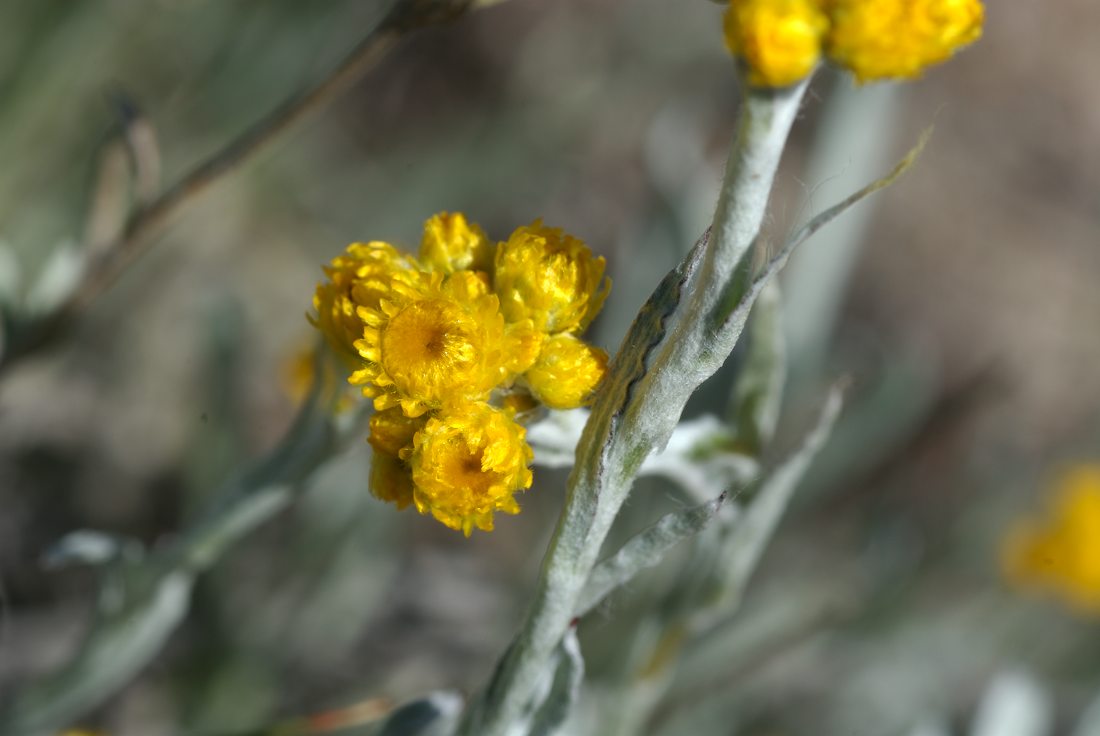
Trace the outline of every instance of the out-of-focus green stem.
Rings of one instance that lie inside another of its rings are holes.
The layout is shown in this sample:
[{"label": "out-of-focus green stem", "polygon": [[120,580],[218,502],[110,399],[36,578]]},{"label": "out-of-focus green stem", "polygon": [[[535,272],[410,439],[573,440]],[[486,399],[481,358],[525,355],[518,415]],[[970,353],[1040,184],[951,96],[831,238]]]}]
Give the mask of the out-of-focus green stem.
[{"label": "out-of-focus green stem", "polygon": [[760,286],[752,278],[752,249],[758,235],[776,171],[805,87],[805,83],[783,90],[748,90],[745,95],[712,227],[682,263],[664,279],[638,315],[615,358],[582,437],[563,512],[545,558],[533,602],[522,629],[502,659],[486,692],[468,711],[459,732],[471,736],[505,736],[521,724],[559,644],[571,624],[581,592],[599,556],[604,541],[646,456],[667,441],[691,393],[722,364],[738,339]]},{"label": "out-of-focus green stem", "polygon": [[108,593],[113,578],[103,581],[95,618],[77,654],[59,670],[25,686],[0,707],[0,734],[53,734],[98,705],[130,681],[159,651],[187,614],[195,577],[213,565],[232,545],[289,505],[315,470],[353,436],[358,436],[367,413],[345,418],[338,427],[331,414],[333,399],[328,395],[323,401],[316,388],[282,441],[260,461],[219,489],[210,511],[183,532],[175,543],[137,560],[116,562],[116,576],[125,576],[125,586]]}]

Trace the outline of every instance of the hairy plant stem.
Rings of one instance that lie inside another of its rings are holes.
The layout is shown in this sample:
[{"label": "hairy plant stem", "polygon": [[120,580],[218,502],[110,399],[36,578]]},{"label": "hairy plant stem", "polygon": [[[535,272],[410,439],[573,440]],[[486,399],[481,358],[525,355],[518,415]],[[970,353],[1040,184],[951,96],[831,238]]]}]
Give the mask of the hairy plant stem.
[{"label": "hairy plant stem", "polygon": [[544,560],[534,599],[519,634],[503,656],[484,694],[468,709],[459,732],[468,736],[503,736],[522,732],[535,694],[574,618],[582,591],[599,556],[604,541],[647,454],[664,445],[676,425],[690,394],[721,365],[736,343],[760,286],[752,279],[753,246],[761,227],[774,176],[806,86],[806,82],[783,90],[746,90],[712,226],[682,263],[664,279],[637,316],[615,358],[580,441],[563,511]]}]

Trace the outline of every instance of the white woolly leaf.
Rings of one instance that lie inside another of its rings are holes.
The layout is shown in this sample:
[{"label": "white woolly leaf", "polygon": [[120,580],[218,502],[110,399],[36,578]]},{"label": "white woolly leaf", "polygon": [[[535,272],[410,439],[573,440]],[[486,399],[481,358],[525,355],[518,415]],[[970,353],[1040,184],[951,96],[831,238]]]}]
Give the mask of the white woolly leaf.
[{"label": "white woolly leaf", "polygon": [[613,591],[628,582],[642,570],[656,565],[672,547],[699,532],[717,513],[726,497],[725,492],[716,499],[695,507],[667,514],[651,527],[632,538],[615,554],[601,562],[594,568],[581,594],[576,611],[577,616],[584,615]]}]

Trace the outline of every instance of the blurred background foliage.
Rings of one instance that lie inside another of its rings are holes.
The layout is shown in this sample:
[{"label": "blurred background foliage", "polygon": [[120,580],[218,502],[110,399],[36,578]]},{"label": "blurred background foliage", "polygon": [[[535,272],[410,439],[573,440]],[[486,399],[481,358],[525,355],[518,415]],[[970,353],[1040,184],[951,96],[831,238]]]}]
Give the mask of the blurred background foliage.
[{"label": "blurred background foliage", "polygon": [[[750,588],[739,624],[683,672],[649,729],[669,733],[900,733],[930,714],[959,724],[971,720],[985,686],[1004,668],[1024,667],[1048,687],[1061,724],[1100,689],[1097,622],[1005,584],[998,566],[1000,542],[1014,519],[1033,512],[1059,469],[1100,455],[1100,98],[1096,91],[1098,5],[1088,0],[1063,0],[1055,13],[1042,4],[991,4],[984,40],[915,85],[857,88],[828,71],[815,80],[773,200],[772,239],[884,169],[932,123],[936,134],[904,181],[855,211],[836,236],[811,243],[787,276],[792,388],[780,437],[802,430],[829,379],[850,375],[849,408]],[[734,69],[721,44],[718,7],[702,0],[514,0],[410,37],[334,105],[295,128],[189,205],[151,251],[83,315],[66,342],[11,369],[0,384],[0,568],[5,613],[0,641],[0,696],[67,661],[87,624],[97,578],[87,569],[44,572],[41,557],[63,534],[88,527],[159,546],[174,537],[219,481],[276,442],[294,418],[295,400],[286,383],[292,356],[313,338],[304,318],[321,265],[354,240],[383,239],[415,249],[423,219],[439,210],[464,211],[498,238],[537,216],[575,233],[608,258],[615,286],[593,339],[613,351],[634,312],[709,221],[737,103]],[[154,664],[83,723],[120,734],[223,733],[377,697],[402,700],[432,688],[470,689],[480,684],[517,625],[560,504],[564,473],[542,470],[522,500],[524,513],[468,540],[413,512],[399,513],[366,493],[367,446],[354,442],[291,508],[239,545],[198,583],[189,617]],[[78,241],[99,146],[116,120],[109,94],[124,90],[155,127],[169,183],[288,95],[322,77],[382,16],[380,2],[11,0],[0,5],[0,233],[31,280],[58,246]],[[616,638],[629,637],[631,612],[658,594],[676,570],[674,560],[583,621],[581,635],[593,688],[616,687]],[[620,538],[682,502],[665,483],[645,478],[629,504]],[[736,360],[702,390],[689,415],[724,405]],[[825,277],[818,250],[845,254],[850,267]]]}]

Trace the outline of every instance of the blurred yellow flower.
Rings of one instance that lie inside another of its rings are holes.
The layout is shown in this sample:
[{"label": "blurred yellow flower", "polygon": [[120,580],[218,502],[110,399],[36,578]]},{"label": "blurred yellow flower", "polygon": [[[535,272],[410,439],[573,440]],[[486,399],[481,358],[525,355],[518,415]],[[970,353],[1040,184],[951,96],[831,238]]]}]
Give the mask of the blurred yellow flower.
[{"label": "blurred yellow flower", "polygon": [[531,486],[532,476],[528,466],[534,455],[525,440],[526,430],[500,411],[483,402],[453,404],[433,416],[415,436],[410,461],[414,486],[413,499],[420,513],[430,514],[447,526],[469,535],[474,527],[487,531],[493,529],[493,513],[497,511],[516,515],[520,509],[512,494]]},{"label": "blurred yellow flower", "polygon": [[608,357],[603,350],[589,345],[569,333],[550,337],[544,343],[537,361],[524,375],[525,381],[536,398],[552,409],[569,409],[589,404],[594,391],[606,374]]},{"label": "blurred yellow flower", "polygon": [[610,287],[610,281],[603,278],[605,260],[601,257],[595,257],[583,241],[565,233],[561,229],[545,227],[539,219],[530,225],[516,229],[507,241],[498,245],[492,284],[500,299],[501,309],[506,319],[513,323],[531,318],[536,329],[545,333],[583,331],[601,308]]},{"label": "blurred yellow flower", "polygon": [[345,253],[333,259],[330,265],[323,268],[328,280],[317,285],[313,301],[315,315],[309,315],[310,322],[321,331],[330,344],[347,363],[354,364],[357,358],[354,343],[362,337],[363,324],[357,313],[359,307],[377,308],[380,298],[387,291],[391,276],[395,271],[408,269],[411,265],[408,259],[386,242],[374,241],[366,243],[354,243],[348,246]]},{"label": "blurred yellow flower", "polygon": [[493,259],[493,245],[477,223],[468,222],[463,214],[442,212],[426,220],[419,256],[420,260],[427,268],[445,273],[463,270],[487,272],[491,270]]},{"label": "blurred yellow flower", "polygon": [[828,20],[818,0],[731,0],[724,19],[724,34],[727,47],[731,53],[745,60],[748,71],[748,82],[754,86],[781,87],[791,85],[807,76],[820,60],[822,41],[828,27]]},{"label": "blurred yellow flower", "polygon": [[321,367],[320,379],[323,383],[319,388],[326,392],[333,389],[339,392],[332,409],[338,414],[350,409],[354,404],[350,389],[343,380],[343,374],[338,372],[339,367],[336,362],[319,353],[324,352],[324,346],[311,341],[302,344],[293,350],[283,361],[281,375],[281,384],[286,395],[295,403],[303,402],[314,387],[314,383],[318,380],[317,367]]},{"label": "blurred yellow flower", "polygon": [[852,71],[861,83],[883,79],[917,77],[925,68],[948,59],[959,49],[980,38],[985,10],[980,0],[828,0],[831,26],[826,45],[826,52],[831,61]]},{"label": "blurred yellow flower", "polygon": [[1021,589],[1046,589],[1061,597],[1077,610],[1100,616],[1100,464],[1076,466],[1065,474],[1056,487],[1049,511],[1045,518],[1032,519],[1020,524],[1006,539],[1003,552],[1003,568],[1008,579]]}]

